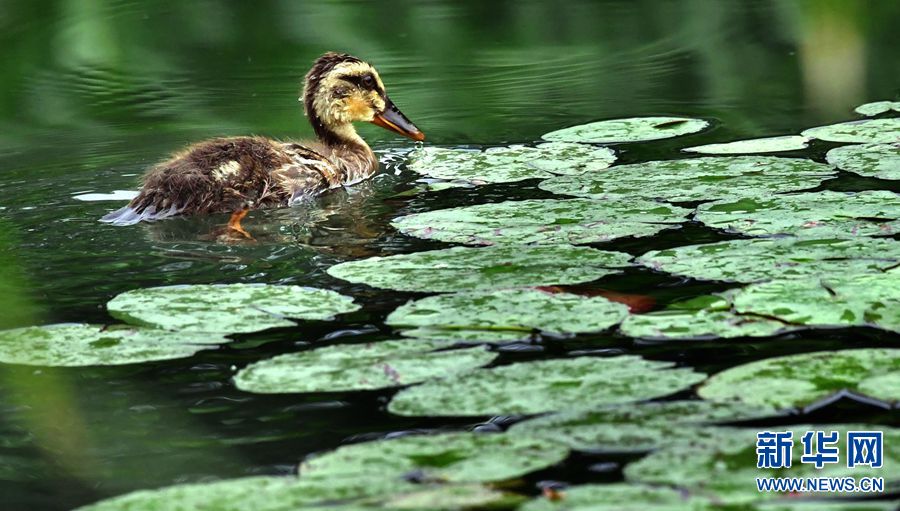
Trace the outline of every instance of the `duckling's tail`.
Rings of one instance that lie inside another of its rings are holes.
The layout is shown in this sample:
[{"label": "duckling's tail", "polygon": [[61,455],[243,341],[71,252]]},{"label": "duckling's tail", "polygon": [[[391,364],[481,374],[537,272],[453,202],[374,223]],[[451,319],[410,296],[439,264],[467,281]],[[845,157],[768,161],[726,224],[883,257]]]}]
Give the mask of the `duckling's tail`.
[{"label": "duckling's tail", "polygon": [[158,210],[155,206],[150,205],[142,209],[137,209],[131,204],[109,213],[101,218],[100,221],[106,223],[119,226],[124,226],[136,224],[143,221],[153,221],[175,216],[181,213],[184,208],[178,208],[174,205],[166,209]]}]

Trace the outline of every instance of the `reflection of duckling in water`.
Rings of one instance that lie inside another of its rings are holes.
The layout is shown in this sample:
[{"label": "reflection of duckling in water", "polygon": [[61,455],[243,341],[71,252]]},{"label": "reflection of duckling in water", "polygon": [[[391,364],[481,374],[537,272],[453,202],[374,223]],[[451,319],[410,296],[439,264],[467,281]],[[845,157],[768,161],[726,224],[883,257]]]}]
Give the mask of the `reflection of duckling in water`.
[{"label": "reflection of duckling in water", "polygon": [[328,53],[318,58],[306,76],[303,98],[305,110],[317,136],[314,142],[282,142],[260,137],[238,137],[214,139],[196,144],[149,170],[139,195],[126,206],[103,217],[102,221],[120,225],[127,225],[179,215],[205,213],[232,213],[228,226],[229,232],[251,238],[239,223],[249,209],[288,206],[300,199],[320,194],[327,190],[356,183],[372,176],[378,168],[378,158],[353,128],[352,122],[368,121],[417,141],[424,140],[424,134],[397,109],[386,95],[384,86],[376,70],[366,62],[345,54]]}]

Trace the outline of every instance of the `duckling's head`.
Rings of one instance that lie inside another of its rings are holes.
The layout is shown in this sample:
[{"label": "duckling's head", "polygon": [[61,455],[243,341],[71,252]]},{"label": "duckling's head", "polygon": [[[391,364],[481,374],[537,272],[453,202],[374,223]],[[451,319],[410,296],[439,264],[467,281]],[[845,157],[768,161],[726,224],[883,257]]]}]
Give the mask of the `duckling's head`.
[{"label": "duckling's head", "polygon": [[351,123],[361,121],[370,122],[417,141],[424,140],[425,136],[390,100],[386,94],[384,85],[374,67],[358,58],[345,54],[329,52],[318,58],[306,76],[303,97],[305,111],[318,137],[326,143],[339,143],[359,140]]}]

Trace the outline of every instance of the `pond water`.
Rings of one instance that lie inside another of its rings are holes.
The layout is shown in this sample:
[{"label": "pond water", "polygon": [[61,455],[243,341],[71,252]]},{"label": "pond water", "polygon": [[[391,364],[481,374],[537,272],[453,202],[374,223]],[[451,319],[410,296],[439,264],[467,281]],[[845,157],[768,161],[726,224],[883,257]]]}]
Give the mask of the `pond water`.
[{"label": "pond water", "polygon": [[[333,322],[303,322],[298,327],[237,336],[237,341],[179,360],[123,366],[58,369],[0,365],[0,497],[3,509],[66,509],[137,489],[238,476],[293,473],[303,457],[355,441],[420,429],[505,428],[506,418],[458,419],[402,418],[384,409],[394,391],[264,396],[238,391],[231,380],[235,370],[252,362],[322,344],[364,342],[397,337],[384,321],[387,314],[416,295],[379,290],[331,278],[324,270],[342,261],[450,246],[400,235],[389,223],[398,215],[512,199],[552,197],[531,181],[404,195],[419,177],[404,164],[412,144],[375,127],[361,126],[361,133],[382,158],[384,170],[374,179],[294,208],[252,212],[244,223],[258,242],[219,244],[211,234],[226,217],[185,218],[127,227],[106,226],[97,219],[123,202],[78,200],[77,195],[135,189],[139,175],[149,165],[190,142],[221,135],[254,134],[300,139],[312,135],[296,100],[301,78],[314,58],[326,50],[348,51],[376,64],[396,104],[428,135],[428,144],[475,147],[536,141],[547,131],[600,119],[649,115],[672,115],[708,119],[713,127],[699,134],[660,141],[616,146],[620,164],[679,157],[681,147],[747,138],[795,134],[808,127],[853,119],[856,104],[896,97],[900,67],[896,26],[900,4],[889,2],[684,1],[680,2],[534,2],[255,2],[0,1],[0,205],[0,328],[66,322],[110,323],[104,304],[119,292],[167,284],[242,283],[294,284],[331,289],[354,297],[364,307]],[[584,350],[638,354],[651,359],[676,361],[707,373],[765,357],[837,348],[884,346],[893,333],[859,328],[809,331],[756,340],[671,344],[639,342],[614,332],[503,347],[499,363],[563,356]],[[653,297],[659,308],[674,300],[730,287],[636,268],[583,286]],[[691,222],[646,238],[626,238],[591,246],[639,255],[647,251],[741,237]],[[621,480],[622,457],[578,454],[556,467],[530,476],[524,491],[534,494],[541,479],[576,482]],[[900,425],[899,418],[876,407],[842,402],[796,421],[827,421],[850,417],[860,422]],[[841,173],[826,190],[899,189],[892,182]],[[796,154],[822,161],[833,144],[817,142]]]}]

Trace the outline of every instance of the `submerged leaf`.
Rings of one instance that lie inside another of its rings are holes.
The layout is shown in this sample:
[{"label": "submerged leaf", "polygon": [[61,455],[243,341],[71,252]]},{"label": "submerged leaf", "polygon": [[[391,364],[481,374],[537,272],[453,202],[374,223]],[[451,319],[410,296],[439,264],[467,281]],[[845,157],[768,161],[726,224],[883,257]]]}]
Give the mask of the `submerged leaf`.
[{"label": "submerged leaf", "polygon": [[892,235],[900,231],[900,195],[887,191],[867,191],[855,193],[822,191],[765,198],[759,197],[708,203],[698,206],[695,218],[709,226],[754,236],[789,235],[811,238],[836,238],[861,236]]},{"label": "submerged leaf", "polygon": [[892,101],[880,101],[876,102],[872,102],[861,105],[855,108],[855,112],[869,117],[892,111],[900,112],[900,102]]},{"label": "submerged leaf", "polygon": [[398,217],[391,224],[405,234],[423,238],[474,245],[505,243],[527,244],[532,243],[569,243],[574,244],[602,242],[625,236],[648,236],[683,222],[691,210],[656,202],[629,198],[599,202],[587,199],[511,201],[446,209]]},{"label": "submerged leaf", "polygon": [[681,151],[705,154],[742,154],[765,153],[802,150],[808,147],[810,139],[803,136],[792,135],[742,140],[725,143],[710,144],[685,148]]},{"label": "submerged leaf", "polygon": [[169,286],[139,289],[120,294],[107,303],[107,308],[111,315],[128,323],[154,326],[173,330],[236,333],[254,332],[271,328],[295,326],[295,322],[289,319],[327,320],[338,314],[352,312],[360,308],[351,298],[329,290],[281,285],[247,284],[229,284],[225,285],[193,285]]},{"label": "submerged leaf", "polygon": [[877,143],[892,143],[900,141],[900,118],[888,118],[884,119],[875,119],[852,121],[832,125],[810,128],[802,132],[803,136],[834,142]]},{"label": "submerged leaf", "polygon": [[553,141],[589,143],[611,143],[645,141],[669,138],[698,132],[706,128],[709,124],[706,120],[672,117],[637,117],[631,118],[607,120],[590,123],[557,130],[543,135],[543,139]]},{"label": "submerged leaf", "polygon": [[829,163],[847,171],[853,172],[859,175],[889,180],[900,180],[900,142],[893,143],[850,145],[836,148],[831,150],[826,154],[826,158]]},{"label": "submerged leaf", "polygon": [[767,196],[774,193],[797,191],[817,186],[825,179],[832,177],[836,171],[831,166],[809,160],[766,156],[724,156],[648,162],[617,166],[605,172],[578,176],[563,176],[551,178],[540,183],[539,188],[553,193],[607,200],[618,198],[625,200],[634,198],[661,199],[672,201],[698,201],[761,196]]},{"label": "submerged leaf", "polygon": [[117,365],[188,357],[215,344],[228,342],[229,339],[216,335],[185,332],[172,332],[147,328],[125,327],[106,327],[102,325],[78,324],[58,324],[36,327],[28,327],[0,331],[0,362],[5,363],[44,366],[72,366]]},{"label": "submerged leaf", "polygon": [[251,364],[237,373],[234,378],[236,387],[247,392],[266,393],[334,392],[385,388],[408,385],[432,378],[443,377],[488,364],[497,356],[481,347],[443,351],[432,351],[447,346],[446,342],[418,340],[389,340],[371,343],[335,345],[297,353],[285,354]]},{"label": "submerged leaf", "polygon": [[460,247],[384,257],[377,257],[342,263],[327,269],[330,275],[350,282],[366,284],[375,287],[405,291],[434,292],[446,292],[589,282],[619,272],[619,268],[628,266],[631,258],[628,254],[564,245],[538,246],[498,246],[477,248]]},{"label": "submerged leaf", "polygon": [[847,390],[862,394],[888,403],[897,403],[900,399],[900,389],[895,382],[885,381],[884,376],[900,373],[900,349],[869,348],[808,353],[759,360],[728,369],[712,376],[697,391],[702,398],[718,402],[728,402],[759,406],[769,406],[779,410],[807,406],[840,391]]},{"label": "submerged leaf", "polygon": [[636,356],[619,356],[607,358],[583,357],[522,362],[486,369],[477,369],[448,380],[434,380],[400,391],[389,404],[388,410],[399,415],[420,416],[479,416],[540,413],[549,411],[582,410],[604,405],[633,402],[671,394],[703,380],[705,375],[686,368],[675,368],[673,363],[646,360]]}]

